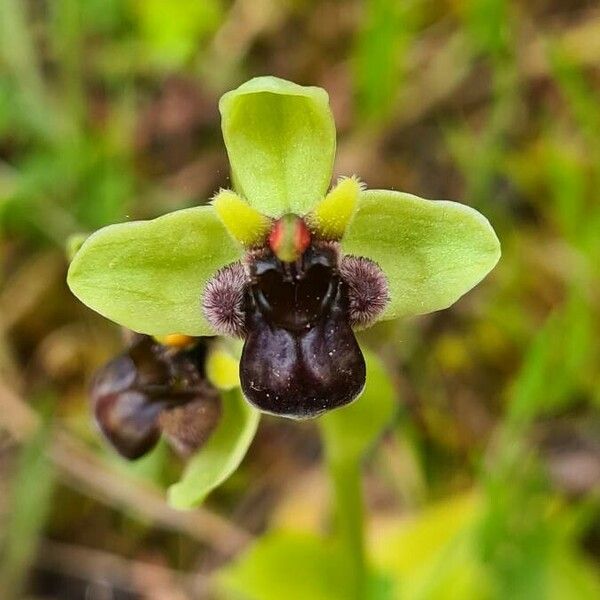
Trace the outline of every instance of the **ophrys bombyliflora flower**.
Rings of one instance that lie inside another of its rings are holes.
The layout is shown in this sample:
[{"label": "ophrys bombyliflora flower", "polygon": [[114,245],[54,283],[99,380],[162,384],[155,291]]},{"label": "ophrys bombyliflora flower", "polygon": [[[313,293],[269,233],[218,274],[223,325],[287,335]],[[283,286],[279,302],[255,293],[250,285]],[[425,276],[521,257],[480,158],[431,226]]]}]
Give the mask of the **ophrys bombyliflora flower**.
[{"label": "ophrys bombyliflora flower", "polygon": [[500,255],[499,241],[487,220],[478,212],[459,203],[427,200],[395,191],[363,189],[355,177],[344,178],[329,192],[335,153],[335,129],[325,90],[301,86],[269,76],[250,80],[221,99],[222,126],[232,170],[233,190],[220,191],[211,204],[178,211],[151,221],[126,223],[106,227],[89,237],[72,260],[68,285],[83,302],[107,317],[135,331],[152,335],[179,333],[196,336],[222,334],[241,336],[244,340],[240,371],[241,387],[249,400],[264,411],[297,418],[308,417],[352,401],[361,391],[365,376],[364,362],[352,330],[382,319],[392,319],[444,309],[478,283],[495,265]]}]

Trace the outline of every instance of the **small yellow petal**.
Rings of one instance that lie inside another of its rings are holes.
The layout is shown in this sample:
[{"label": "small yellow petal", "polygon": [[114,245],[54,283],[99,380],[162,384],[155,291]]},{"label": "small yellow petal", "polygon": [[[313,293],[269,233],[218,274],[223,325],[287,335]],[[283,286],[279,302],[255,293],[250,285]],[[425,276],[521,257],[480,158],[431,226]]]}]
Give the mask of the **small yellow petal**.
[{"label": "small yellow petal", "polygon": [[362,185],[358,178],[354,177],[341,178],[336,185],[315,207],[307,217],[309,224],[320,237],[332,240],[338,240],[342,238],[355,212]]},{"label": "small yellow petal", "polygon": [[208,380],[219,390],[228,390],[240,386],[239,375],[239,365],[234,356],[222,348],[217,347],[211,349],[208,355],[205,367]]},{"label": "small yellow petal", "polygon": [[222,190],[212,199],[212,204],[216,211],[218,216],[232,237],[245,247],[255,246],[263,242],[270,228],[270,219],[253,208],[243,199],[231,190]]},{"label": "small yellow petal", "polygon": [[154,336],[155,340],[161,344],[165,346],[176,348],[184,348],[190,346],[195,342],[196,338],[192,337],[182,334],[176,333],[160,336]]}]

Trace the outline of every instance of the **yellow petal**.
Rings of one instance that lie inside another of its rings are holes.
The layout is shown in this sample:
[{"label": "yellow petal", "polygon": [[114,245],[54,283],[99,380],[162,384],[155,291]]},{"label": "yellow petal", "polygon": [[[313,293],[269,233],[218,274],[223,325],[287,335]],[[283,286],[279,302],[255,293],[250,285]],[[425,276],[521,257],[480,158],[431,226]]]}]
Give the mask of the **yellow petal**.
[{"label": "yellow petal", "polygon": [[185,348],[194,344],[196,338],[186,335],[177,333],[173,333],[162,336],[154,336],[155,340],[161,344],[165,346],[176,348]]},{"label": "yellow petal", "polygon": [[223,348],[217,346],[212,348],[209,352],[205,366],[207,378],[218,390],[229,390],[240,385],[239,378],[239,365],[234,356]]},{"label": "yellow petal", "polygon": [[319,202],[307,217],[308,222],[312,228],[320,237],[331,240],[338,240],[342,238],[355,212],[359,194],[362,188],[361,182],[354,176],[340,179],[335,187]]},{"label": "yellow petal", "polygon": [[212,204],[216,211],[219,218],[232,237],[245,247],[255,246],[263,242],[270,228],[270,219],[253,208],[243,199],[231,190],[222,190],[212,199]]}]

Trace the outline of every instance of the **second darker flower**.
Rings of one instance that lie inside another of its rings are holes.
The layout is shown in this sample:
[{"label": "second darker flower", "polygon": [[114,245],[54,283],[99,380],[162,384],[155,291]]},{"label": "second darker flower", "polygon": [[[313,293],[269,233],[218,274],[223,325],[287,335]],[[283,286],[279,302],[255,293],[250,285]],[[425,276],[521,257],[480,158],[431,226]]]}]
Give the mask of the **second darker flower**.
[{"label": "second darker flower", "polygon": [[189,342],[183,348],[163,345],[150,336],[136,334],[127,350],[106,364],[96,373],[91,390],[92,408],[97,425],[110,443],[125,458],[136,459],[150,451],[157,443],[162,434],[174,449],[183,456],[189,456],[204,444],[218,423],[221,413],[221,402],[217,390],[206,380],[204,366],[207,345],[205,340],[189,338]]}]

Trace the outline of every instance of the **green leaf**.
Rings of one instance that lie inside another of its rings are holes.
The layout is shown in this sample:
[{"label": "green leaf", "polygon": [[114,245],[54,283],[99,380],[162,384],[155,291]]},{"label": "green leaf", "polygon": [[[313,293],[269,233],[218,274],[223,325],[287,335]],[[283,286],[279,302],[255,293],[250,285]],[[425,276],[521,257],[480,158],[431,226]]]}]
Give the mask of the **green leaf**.
[{"label": "green leaf", "polygon": [[224,588],[224,597],[252,600],[305,600],[309,598],[313,600],[349,600],[356,597],[351,585],[352,579],[347,576],[347,565],[332,543],[310,534],[286,532],[273,532],[264,536],[236,562],[222,571],[218,577],[219,584]]},{"label": "green leaf", "polygon": [[51,431],[49,422],[45,422],[22,450],[17,471],[13,480],[9,504],[6,509],[11,518],[6,519],[3,530],[2,548],[0,552],[0,588],[4,598],[16,598],[22,596],[18,593],[27,574],[28,569],[35,556],[38,541],[50,511],[55,480],[54,471],[45,454],[48,447]]},{"label": "green leaf", "polygon": [[[504,421],[511,426],[524,427],[541,415],[565,410],[571,403],[578,403],[586,384],[586,379],[594,369],[593,364],[596,359],[594,350],[593,321],[590,304],[578,289],[573,289],[570,293],[570,297],[564,305],[553,312],[542,326],[538,328],[522,358],[520,368],[513,381],[510,395],[511,401]],[[560,339],[560,345],[554,342]]]},{"label": "green leaf", "polygon": [[68,275],[68,284],[73,292],[83,303],[104,316],[134,331],[154,335],[177,333],[192,335],[215,335],[201,312],[201,296],[207,280],[221,267],[239,259],[241,253],[210,206],[204,206],[174,212],[154,220],[125,223],[108,226],[92,234],[84,243],[71,264]]},{"label": "green leaf", "polygon": [[473,208],[454,202],[426,200],[409,194],[384,190],[373,190],[361,193],[358,211],[342,242],[343,251],[348,254],[367,257],[377,262],[387,276],[391,299],[382,319],[390,319],[426,313],[447,308],[484,278],[500,258],[500,244],[489,222]]},{"label": "green leaf", "polygon": [[213,32],[218,26],[222,18],[223,9],[221,0],[171,0],[166,3],[162,0],[134,0],[129,2],[134,17],[145,41],[145,60],[149,59],[160,67],[181,68],[199,49],[199,42]]},{"label": "green leaf", "polygon": [[569,547],[559,547],[558,551],[553,552],[553,559],[548,570],[549,583],[547,587],[549,600],[572,600],[591,599],[600,597],[600,576],[596,564],[591,562],[586,556],[582,556],[579,551],[575,551]]},{"label": "green leaf", "polygon": [[387,0],[366,0],[362,3],[363,12],[354,50],[354,79],[357,107],[362,117],[380,123],[388,119],[392,110],[397,110],[400,98],[398,92],[401,87],[409,63],[408,59],[414,38],[418,35],[419,17],[424,5],[423,0],[406,0],[402,2],[391,2]]},{"label": "green leaf", "polygon": [[367,375],[365,389],[359,398],[350,405],[330,412],[322,416],[319,422],[325,438],[327,451],[333,463],[359,460],[362,456],[377,440],[385,426],[392,420],[396,407],[396,395],[392,382],[381,361],[375,353],[362,349],[366,361]]},{"label": "green leaf", "polygon": [[251,80],[221,98],[219,106],[222,116],[222,128],[236,190],[246,198],[251,205],[268,216],[279,216],[290,211],[303,216],[325,194],[330,182],[335,151],[335,127],[326,92],[319,87],[305,87],[274,77],[260,77]]},{"label": "green leaf", "polygon": [[472,493],[430,505],[416,514],[386,524],[379,534],[371,537],[370,554],[373,562],[379,569],[392,575],[396,581],[397,597],[408,600],[468,598],[474,600],[482,600],[490,597],[486,584],[485,576],[479,563],[473,531],[481,510],[481,499]]},{"label": "green leaf", "polygon": [[207,442],[189,462],[181,480],[169,488],[168,495],[169,503],[176,508],[187,509],[200,504],[211,491],[223,483],[238,467],[255,435],[259,420],[260,413],[245,400],[240,390],[236,389],[222,393],[223,413],[218,426]]}]

